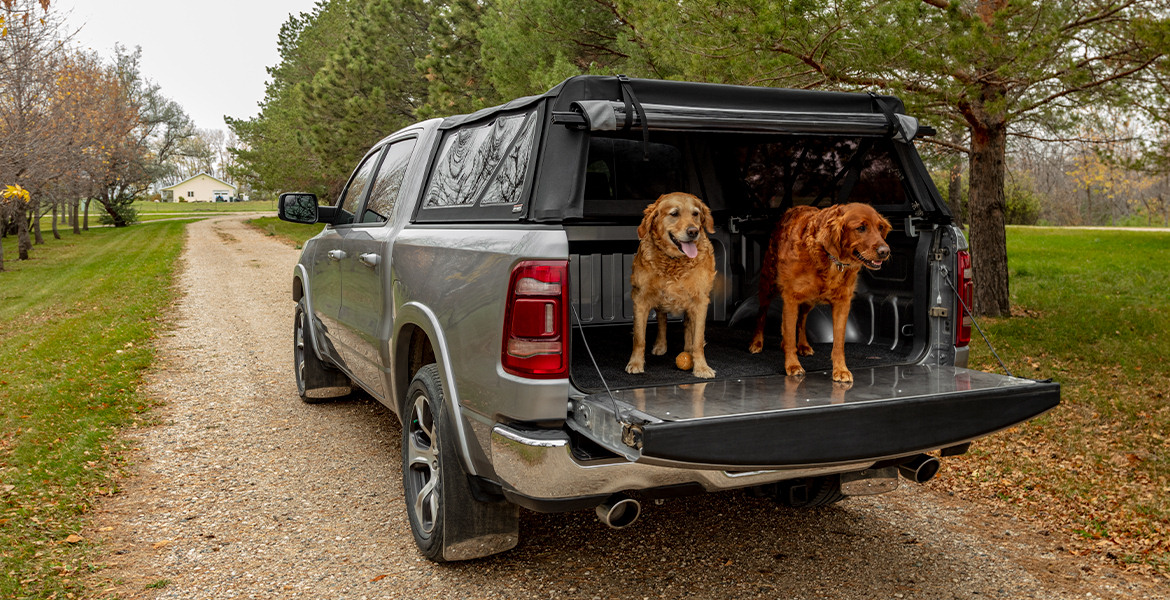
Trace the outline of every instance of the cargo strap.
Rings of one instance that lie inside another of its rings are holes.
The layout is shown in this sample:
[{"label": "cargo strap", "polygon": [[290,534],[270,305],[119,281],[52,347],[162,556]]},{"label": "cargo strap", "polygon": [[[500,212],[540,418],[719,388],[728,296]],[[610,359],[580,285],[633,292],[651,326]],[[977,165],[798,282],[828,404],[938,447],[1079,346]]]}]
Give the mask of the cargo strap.
[{"label": "cargo strap", "polygon": [[979,325],[972,312],[963,300],[955,285],[952,281],[949,271],[944,274],[944,278],[947,283],[955,293],[956,298],[959,302],[964,312],[971,320],[973,324],[987,345],[989,349],[998,362],[1001,367],[1008,376],[1015,377],[998,354],[987,336]]},{"label": "cargo strap", "polygon": [[[889,137],[896,140],[908,143],[912,140],[917,133],[917,120],[905,115],[899,115],[895,113],[893,107],[879,96],[872,92],[867,92],[887,119],[888,132]],[[913,131],[906,131],[907,124],[915,130]]]},{"label": "cargo strap", "polygon": [[623,129],[628,130],[632,129],[634,114],[636,113],[642,129],[643,147],[643,161],[649,161],[649,129],[646,114],[644,109],[633,91],[631,82],[627,76],[618,74],[617,78],[620,84],[622,99],[624,104],[625,120]]}]

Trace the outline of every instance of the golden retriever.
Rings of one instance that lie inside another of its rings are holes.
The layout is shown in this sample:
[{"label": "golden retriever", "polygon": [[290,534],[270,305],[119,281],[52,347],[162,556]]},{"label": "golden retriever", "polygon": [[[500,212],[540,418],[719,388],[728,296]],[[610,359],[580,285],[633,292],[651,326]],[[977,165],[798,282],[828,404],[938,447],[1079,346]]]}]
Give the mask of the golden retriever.
[{"label": "golden retriever", "polygon": [[685,351],[691,354],[693,361],[692,373],[699,378],[713,378],[716,372],[706,363],[704,351],[706,317],[716,273],[713,247],[706,234],[715,232],[712,214],[707,206],[694,195],[676,192],[662,195],[644,210],[644,217],[638,229],[640,243],[632,265],[631,281],[634,312],[634,339],[633,350],[625,371],[634,374],[644,372],[647,321],[651,308],[657,312],[657,338],[652,350],[653,355],[663,355],[667,352],[666,331],[667,314],[685,314]]},{"label": "golden retriever", "polygon": [[804,375],[798,356],[811,356],[814,352],[807,340],[805,328],[808,313],[815,304],[829,303],[832,307],[833,343],[831,354],[833,382],[851,383],[853,378],[845,363],[844,344],[847,322],[857,278],[862,268],[878,270],[891,254],[885,239],[891,228],[890,223],[868,204],[853,203],[821,209],[809,206],[795,207],[787,211],[772,233],[762,266],[759,291],[760,310],[754,336],[749,349],[754,354],[762,351],[768,306],[778,291],[783,301],[782,335],[786,374]]}]

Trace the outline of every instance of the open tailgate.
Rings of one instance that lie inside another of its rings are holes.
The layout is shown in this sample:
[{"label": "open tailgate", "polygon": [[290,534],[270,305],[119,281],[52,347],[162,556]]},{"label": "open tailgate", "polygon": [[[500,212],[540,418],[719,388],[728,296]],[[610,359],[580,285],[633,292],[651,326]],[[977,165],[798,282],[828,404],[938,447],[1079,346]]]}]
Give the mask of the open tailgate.
[{"label": "open tailgate", "polygon": [[572,429],[632,461],[656,464],[681,464],[711,468],[770,468],[824,465],[900,457],[961,444],[1029,420],[1059,405],[1060,384],[944,366],[898,365],[854,370],[852,387],[832,382],[828,372],[811,373],[803,378],[776,376],[602,392],[575,400]]}]

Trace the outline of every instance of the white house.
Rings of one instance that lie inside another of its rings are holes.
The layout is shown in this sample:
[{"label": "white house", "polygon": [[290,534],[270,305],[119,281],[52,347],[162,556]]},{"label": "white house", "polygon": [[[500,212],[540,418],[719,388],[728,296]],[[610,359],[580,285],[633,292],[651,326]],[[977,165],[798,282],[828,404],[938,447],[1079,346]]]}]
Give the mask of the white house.
[{"label": "white house", "polygon": [[201,173],[171,186],[162,188],[163,195],[166,196],[166,192],[171,191],[173,201],[202,202],[228,201],[237,194],[237,187],[205,173]]}]

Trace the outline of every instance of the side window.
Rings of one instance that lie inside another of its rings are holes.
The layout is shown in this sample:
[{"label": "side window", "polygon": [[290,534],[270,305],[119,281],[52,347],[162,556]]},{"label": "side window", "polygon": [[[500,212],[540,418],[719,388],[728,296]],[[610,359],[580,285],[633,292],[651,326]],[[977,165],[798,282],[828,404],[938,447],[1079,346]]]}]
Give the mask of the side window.
[{"label": "side window", "polygon": [[371,223],[384,222],[389,218],[400,193],[402,184],[416,140],[410,139],[395,143],[389,147],[376,176],[361,219],[362,223]]},{"label": "side window", "polygon": [[490,123],[476,127],[466,127],[450,133],[445,139],[437,157],[431,180],[424,198],[423,208],[515,203],[519,201],[528,167],[534,136],[536,118],[531,114],[499,117]]},{"label": "side window", "polygon": [[349,182],[339,199],[339,206],[342,210],[334,224],[343,224],[352,223],[357,210],[363,197],[378,161],[381,151],[370,155],[361,165]]}]

